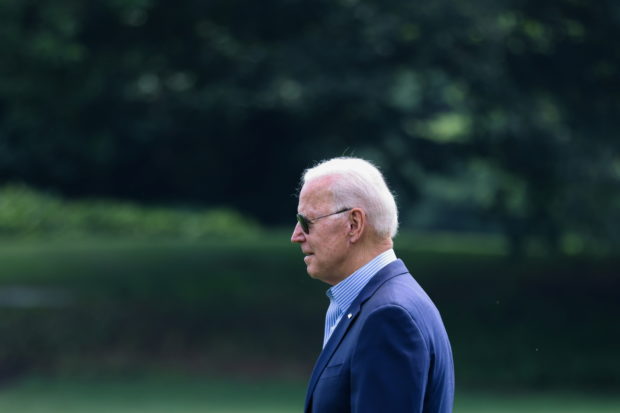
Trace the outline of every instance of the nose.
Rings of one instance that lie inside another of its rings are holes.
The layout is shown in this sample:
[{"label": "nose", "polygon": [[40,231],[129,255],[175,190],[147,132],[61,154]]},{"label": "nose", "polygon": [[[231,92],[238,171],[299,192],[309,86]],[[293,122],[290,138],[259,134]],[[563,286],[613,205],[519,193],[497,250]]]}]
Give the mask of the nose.
[{"label": "nose", "polygon": [[291,238],[291,242],[294,243],[300,243],[304,241],[305,239],[305,234],[301,228],[300,224],[298,223],[297,222],[293,231]]}]

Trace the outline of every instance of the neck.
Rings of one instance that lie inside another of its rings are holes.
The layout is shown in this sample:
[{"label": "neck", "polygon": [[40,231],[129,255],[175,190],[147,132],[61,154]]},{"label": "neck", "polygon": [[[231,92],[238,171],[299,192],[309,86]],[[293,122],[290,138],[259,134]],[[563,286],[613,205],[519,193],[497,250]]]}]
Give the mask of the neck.
[{"label": "neck", "polygon": [[384,239],[379,242],[376,241],[372,243],[357,244],[353,244],[351,250],[348,262],[340,279],[333,283],[332,286],[340,282],[360,268],[382,253],[394,247],[391,238],[387,239]]}]

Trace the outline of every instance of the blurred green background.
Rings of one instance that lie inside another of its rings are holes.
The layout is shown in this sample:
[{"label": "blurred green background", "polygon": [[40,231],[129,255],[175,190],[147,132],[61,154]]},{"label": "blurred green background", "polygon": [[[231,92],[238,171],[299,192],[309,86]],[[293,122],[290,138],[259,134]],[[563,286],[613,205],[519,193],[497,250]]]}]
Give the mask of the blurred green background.
[{"label": "blurred green background", "polygon": [[457,380],[456,412],[616,412],[620,410],[619,296],[620,278],[620,45],[620,3],[611,1],[451,0],[420,2],[364,0],[164,1],[153,0],[49,1],[4,0],[0,5],[0,410],[10,412],[301,412],[305,384],[320,348],[327,286],[307,278],[299,248],[289,243],[301,170],[322,159],[341,155],[362,156],[378,164],[397,194],[402,228],[394,247],[440,308],[453,345]]}]

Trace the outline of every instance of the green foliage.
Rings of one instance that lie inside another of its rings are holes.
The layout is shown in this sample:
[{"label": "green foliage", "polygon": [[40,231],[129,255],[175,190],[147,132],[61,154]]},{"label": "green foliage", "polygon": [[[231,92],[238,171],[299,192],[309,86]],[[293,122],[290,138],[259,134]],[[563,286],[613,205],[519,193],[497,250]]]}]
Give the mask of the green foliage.
[{"label": "green foliage", "polygon": [[317,160],[345,153],[369,157],[382,166],[400,198],[404,227],[447,230],[483,230],[503,233],[517,254],[531,238],[557,251],[567,238],[579,239],[585,250],[620,246],[619,103],[620,47],[609,39],[620,38],[619,2],[610,0],[592,1],[558,0],[546,5],[534,0],[440,0],[429,2],[382,0],[291,0],[239,1],[233,6],[226,0],[169,2],[154,0],[80,2],[64,0],[34,2],[7,0],[0,7],[0,180],[24,182],[72,196],[102,195],[125,199],[227,205],[271,224],[287,224],[296,204],[293,194],[301,170]]},{"label": "green foliage", "polygon": [[168,208],[148,207],[126,202],[118,202],[107,200],[88,200],[70,201],[20,185],[7,185],[0,188],[0,236],[9,237],[60,237],[117,236],[145,238],[150,237],[161,238],[196,239],[230,237],[251,237],[258,235],[259,229],[254,222],[231,210],[223,209],[215,209],[191,211]]}]

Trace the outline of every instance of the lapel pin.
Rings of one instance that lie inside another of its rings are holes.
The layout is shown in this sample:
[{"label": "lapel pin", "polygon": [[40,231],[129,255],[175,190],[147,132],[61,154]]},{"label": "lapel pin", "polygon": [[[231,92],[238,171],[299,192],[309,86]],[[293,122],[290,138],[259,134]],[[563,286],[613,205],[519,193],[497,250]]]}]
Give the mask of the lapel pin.
[{"label": "lapel pin", "polygon": [[352,314],[350,313],[346,316],[350,319],[352,316]]}]

